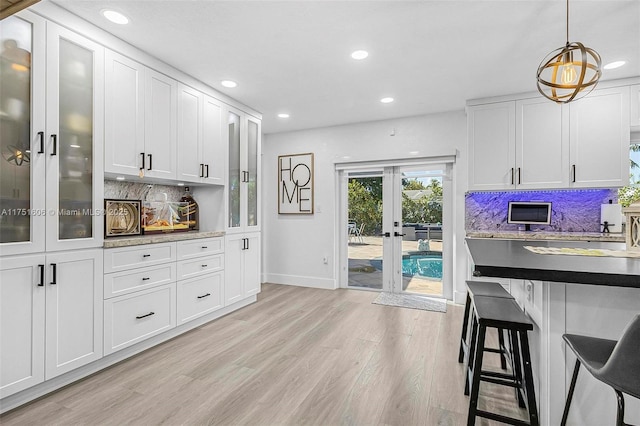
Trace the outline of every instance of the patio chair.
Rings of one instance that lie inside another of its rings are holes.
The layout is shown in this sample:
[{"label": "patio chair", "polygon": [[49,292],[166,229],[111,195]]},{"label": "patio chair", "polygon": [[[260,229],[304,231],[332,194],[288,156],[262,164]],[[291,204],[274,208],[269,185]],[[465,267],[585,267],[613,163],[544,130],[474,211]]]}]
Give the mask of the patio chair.
[{"label": "patio chair", "polygon": [[364,229],[365,224],[363,222],[360,226],[355,228],[355,236],[357,240],[361,243],[365,243],[364,242],[362,234]]}]

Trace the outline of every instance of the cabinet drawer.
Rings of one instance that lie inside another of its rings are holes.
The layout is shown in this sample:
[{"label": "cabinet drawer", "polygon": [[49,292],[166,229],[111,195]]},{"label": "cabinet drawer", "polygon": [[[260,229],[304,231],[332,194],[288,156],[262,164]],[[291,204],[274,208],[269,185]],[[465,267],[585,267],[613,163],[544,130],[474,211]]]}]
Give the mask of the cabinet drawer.
[{"label": "cabinet drawer", "polygon": [[218,254],[199,258],[192,260],[178,262],[177,271],[177,279],[180,280],[194,277],[213,272],[221,270],[224,268],[224,255]]},{"label": "cabinet drawer", "polygon": [[162,244],[153,244],[141,246],[108,249],[104,250],[104,273],[116,272],[135,268],[168,263],[176,260],[176,247],[175,243],[164,243]]},{"label": "cabinet drawer", "polygon": [[220,237],[213,238],[208,238],[177,242],[177,260],[185,260],[193,258],[216,254],[223,253],[224,249],[224,238]]},{"label": "cabinet drawer", "polygon": [[130,271],[123,271],[104,275],[104,297],[105,299],[130,293],[170,283],[176,281],[176,267],[175,263],[168,263],[164,265],[140,268]]},{"label": "cabinet drawer", "polygon": [[122,296],[104,301],[105,328],[104,335],[105,339],[104,346],[105,355],[112,353],[175,327],[176,322],[175,301],[175,283]]},{"label": "cabinet drawer", "polygon": [[223,307],[223,302],[224,298],[222,294],[224,278],[224,271],[220,271],[215,273],[206,275],[199,277],[177,282],[177,321],[179,325],[201,316],[207,314]]}]

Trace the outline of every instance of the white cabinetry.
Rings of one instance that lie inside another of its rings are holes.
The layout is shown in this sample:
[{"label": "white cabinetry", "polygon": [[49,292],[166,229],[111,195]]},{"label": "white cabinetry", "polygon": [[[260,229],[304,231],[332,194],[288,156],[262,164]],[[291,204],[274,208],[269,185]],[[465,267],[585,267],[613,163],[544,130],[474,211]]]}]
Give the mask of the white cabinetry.
[{"label": "white cabinetry", "polygon": [[567,105],[561,106],[542,98],[533,98],[470,106],[468,110],[469,173],[469,190],[482,190],[599,187],[619,187],[628,183],[629,113],[628,86],[595,90],[585,98]]},{"label": "white cabinetry", "polygon": [[571,187],[619,187],[629,184],[629,153],[630,137],[629,114],[629,87],[617,87],[609,89],[594,90],[591,94],[577,102],[570,104],[570,139]]},{"label": "white cabinetry", "polygon": [[509,188],[514,188],[515,132],[515,103],[511,101],[469,107],[467,113],[469,153],[469,190],[489,190]]},{"label": "white cabinetry", "polygon": [[125,247],[104,250],[105,272],[104,303],[104,349],[105,355],[112,353],[175,327],[176,323],[176,243],[163,243],[143,246]]},{"label": "white cabinetry", "polygon": [[640,84],[630,86],[630,125],[634,131],[640,131]]},{"label": "white cabinetry", "polygon": [[225,294],[226,304],[228,305],[260,292],[260,233],[254,233],[227,235],[225,239],[226,250],[225,257],[225,267],[226,275]]},{"label": "white cabinetry", "polygon": [[0,272],[2,279],[0,297],[2,321],[0,325],[0,341],[2,345],[0,369],[0,395],[4,397],[94,361],[102,357],[102,249],[9,258],[0,259]]},{"label": "white cabinetry", "polygon": [[108,175],[145,176],[151,178],[175,180],[177,167],[176,156],[177,124],[177,81],[108,49],[106,53],[105,80],[106,93],[105,104],[105,171]]},{"label": "white cabinetry", "polygon": [[208,314],[224,307],[224,283],[225,279],[224,270],[224,238],[212,238],[178,242],[177,320],[179,325],[201,316]]},{"label": "white cabinetry", "polygon": [[222,104],[214,99],[197,90],[180,83],[179,88],[178,121],[178,148],[177,152],[178,166],[177,180],[188,182],[211,184],[224,184],[224,158],[225,152],[222,137]]},{"label": "white cabinetry", "polygon": [[[2,209],[7,210],[0,219],[0,241],[3,255],[10,255],[101,246],[103,237],[102,216],[93,213],[103,202],[102,190],[103,80],[103,48],[87,39],[25,11],[18,16],[12,16],[0,22],[2,42],[15,41],[12,37],[25,36],[18,42],[31,51],[29,62],[3,69],[3,87],[9,87],[0,102],[2,152],[13,151],[15,160],[0,163]],[[30,161],[22,161],[29,150]]]}]

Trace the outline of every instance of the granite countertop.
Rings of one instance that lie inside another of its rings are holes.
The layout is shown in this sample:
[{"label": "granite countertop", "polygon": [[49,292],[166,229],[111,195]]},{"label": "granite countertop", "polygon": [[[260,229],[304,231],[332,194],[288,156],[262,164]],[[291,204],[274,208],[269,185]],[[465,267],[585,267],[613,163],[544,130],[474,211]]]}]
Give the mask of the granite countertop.
[{"label": "granite countertop", "polygon": [[552,240],[575,241],[591,241],[614,242],[625,242],[625,233],[607,233],[585,232],[559,232],[537,231],[466,231],[467,238],[485,238],[504,239],[527,240]]},{"label": "granite countertop", "polygon": [[563,248],[571,247],[582,248],[624,250],[626,246],[622,243],[605,242],[529,240],[474,238],[466,238],[466,243],[474,265],[474,275],[479,276],[537,280],[554,282],[588,284],[640,288],[640,259],[621,257],[608,257],[543,254],[536,254],[524,248],[524,246],[554,247]]},{"label": "granite countertop", "polygon": [[190,231],[188,232],[180,232],[160,234],[146,235],[127,237],[121,237],[105,238],[103,246],[105,248],[112,248],[161,243],[215,237],[220,237],[225,235],[225,231]]}]

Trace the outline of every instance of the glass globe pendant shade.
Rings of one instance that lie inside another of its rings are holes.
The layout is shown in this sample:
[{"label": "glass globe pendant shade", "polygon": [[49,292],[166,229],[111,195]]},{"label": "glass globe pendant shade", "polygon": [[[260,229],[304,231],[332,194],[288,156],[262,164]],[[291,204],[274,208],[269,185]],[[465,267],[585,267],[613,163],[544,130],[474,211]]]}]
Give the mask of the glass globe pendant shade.
[{"label": "glass globe pendant shade", "polygon": [[595,87],[602,74],[601,67],[601,58],[596,51],[578,42],[567,43],[565,47],[556,49],[544,58],[537,71],[537,86],[540,93],[547,98],[558,103],[567,103],[585,96]]}]

